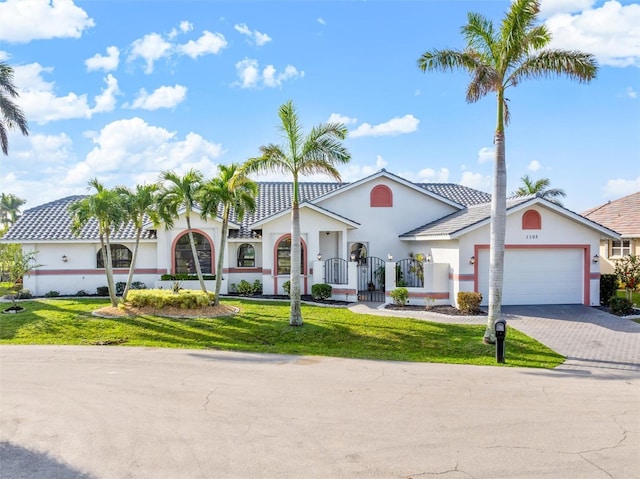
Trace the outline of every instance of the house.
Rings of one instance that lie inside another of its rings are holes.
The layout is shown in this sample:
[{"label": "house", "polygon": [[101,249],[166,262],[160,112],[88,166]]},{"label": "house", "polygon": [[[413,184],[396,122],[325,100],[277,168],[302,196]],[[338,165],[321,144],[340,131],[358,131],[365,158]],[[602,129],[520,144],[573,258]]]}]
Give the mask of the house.
[{"label": "house", "polygon": [[614,273],[616,259],[629,255],[640,255],[640,191],[590,209],[582,213],[583,216],[606,227],[614,230],[620,233],[620,238],[615,239],[603,237],[600,242],[599,255],[601,259],[600,264],[600,272],[605,275]]},{"label": "house", "polygon": [[[382,170],[352,183],[300,183],[300,213],[302,256],[302,293],[309,294],[314,283],[331,283],[335,299],[383,301],[390,302],[390,293],[397,285],[408,286],[411,304],[455,304],[458,291],[479,291],[486,305],[488,293],[490,194],[455,184],[415,183]],[[600,239],[620,240],[616,232],[536,195],[508,199],[503,304],[599,304],[599,265],[596,261]],[[81,289],[90,292],[106,284],[96,223],[90,221],[78,236],[72,235],[68,206],[82,197],[71,196],[27,210],[1,241],[20,243],[24,250],[37,251],[37,261],[40,265],[23,284],[37,296],[53,290],[72,295]],[[264,294],[282,294],[290,272],[290,216],[292,183],[266,182],[260,184],[256,212],[240,222],[232,217],[223,267],[223,294],[231,291],[241,280],[262,282]],[[184,216],[170,229],[147,224],[140,247],[134,279],[150,287],[169,286],[159,281],[162,273],[194,272]],[[197,244],[199,262],[204,273],[215,273],[221,226],[220,218],[202,220],[197,214],[191,220]],[[134,243],[134,229],[129,224],[111,237],[116,281],[125,281]]]}]

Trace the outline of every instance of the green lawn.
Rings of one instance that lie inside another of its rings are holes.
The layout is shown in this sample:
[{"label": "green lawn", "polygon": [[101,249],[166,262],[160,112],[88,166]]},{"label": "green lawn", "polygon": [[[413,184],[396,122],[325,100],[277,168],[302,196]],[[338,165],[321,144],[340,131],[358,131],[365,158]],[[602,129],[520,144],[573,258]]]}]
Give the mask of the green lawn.
[{"label": "green lawn", "polygon": [[[632,302],[636,307],[640,307],[640,291],[634,291],[632,294]],[[620,297],[626,298],[627,296],[626,290],[617,290],[617,296]]]},{"label": "green lawn", "polygon": [[[92,316],[92,311],[109,304],[105,299],[44,299],[20,302],[27,311],[17,314],[0,314],[0,344],[116,345],[225,350],[374,359],[485,365],[495,365],[495,348],[482,344],[484,325],[452,325],[401,318],[356,314],[346,309],[303,305],[304,327],[292,327],[288,326],[289,308],[288,303],[224,299],[224,304],[240,308],[239,314],[229,317],[184,320],[149,316],[112,319],[105,319]],[[506,366],[552,368],[563,362],[564,358],[541,344],[511,328],[506,343]]]}]

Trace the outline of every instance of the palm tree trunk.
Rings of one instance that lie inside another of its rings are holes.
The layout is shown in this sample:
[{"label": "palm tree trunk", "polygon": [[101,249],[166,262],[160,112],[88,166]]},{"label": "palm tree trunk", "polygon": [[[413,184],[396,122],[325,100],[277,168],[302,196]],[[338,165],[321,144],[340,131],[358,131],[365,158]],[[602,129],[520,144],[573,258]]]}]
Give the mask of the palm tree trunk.
[{"label": "palm tree trunk", "polygon": [[136,234],[136,240],[133,252],[130,266],[126,285],[122,295],[122,301],[125,302],[131,285],[134,274],[137,258],[139,246],[140,236],[141,238],[142,229],[138,227]]},{"label": "palm tree trunk", "polygon": [[107,279],[109,295],[110,296],[111,306],[117,307],[117,298],[116,296],[114,280],[112,264],[112,257],[111,253],[109,237],[109,233],[105,233],[107,234],[101,235],[101,242],[103,250],[103,257]]},{"label": "palm tree trunk", "polygon": [[207,290],[204,281],[196,248],[194,239],[189,215],[186,215],[186,219],[188,232],[192,254],[194,261],[197,275],[202,291],[207,295]]},{"label": "palm tree trunk", "polygon": [[503,284],[506,225],[506,165],[505,142],[503,109],[504,101],[504,93],[501,89],[498,93],[498,123],[495,135],[495,149],[494,176],[492,192],[491,209],[489,265],[489,309],[486,329],[484,335],[484,340],[488,342],[495,342],[495,323],[501,316]]},{"label": "palm tree trunk", "polygon": [[291,262],[290,285],[290,326],[303,326],[303,321],[301,311],[301,289],[300,285],[301,267],[300,229],[299,205],[295,198],[292,207],[292,224],[291,247]]},{"label": "palm tree trunk", "polygon": [[219,298],[221,287],[223,268],[223,264],[226,241],[226,239],[228,228],[229,210],[229,206],[225,203],[223,214],[223,218],[221,234],[220,240],[218,261],[216,267],[216,282],[215,289],[214,306],[217,306],[219,303]]}]

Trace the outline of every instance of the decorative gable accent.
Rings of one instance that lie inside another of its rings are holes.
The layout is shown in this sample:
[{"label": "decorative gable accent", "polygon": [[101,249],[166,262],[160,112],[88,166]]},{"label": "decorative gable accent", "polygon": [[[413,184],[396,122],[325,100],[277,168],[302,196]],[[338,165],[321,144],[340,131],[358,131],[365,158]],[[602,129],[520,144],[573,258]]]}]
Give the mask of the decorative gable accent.
[{"label": "decorative gable accent", "polygon": [[535,210],[528,210],[523,213],[522,218],[522,229],[529,230],[541,230],[541,215]]},{"label": "decorative gable accent", "polygon": [[384,185],[377,185],[371,190],[370,197],[370,207],[393,207],[393,195],[392,191],[388,186]]}]

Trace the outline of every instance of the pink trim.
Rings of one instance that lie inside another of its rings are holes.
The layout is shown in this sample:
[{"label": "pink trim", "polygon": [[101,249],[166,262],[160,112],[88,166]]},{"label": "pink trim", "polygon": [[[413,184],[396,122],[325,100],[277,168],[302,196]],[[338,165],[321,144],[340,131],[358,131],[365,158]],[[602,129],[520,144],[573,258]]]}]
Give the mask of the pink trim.
[{"label": "pink trim", "polygon": [[264,273],[264,271],[266,271],[261,268],[239,268],[235,267],[237,268],[230,268],[224,269],[224,272],[229,273]]},{"label": "pink trim", "polygon": [[450,295],[449,292],[443,292],[439,293],[433,292],[409,292],[409,297],[412,298],[425,298],[430,297],[436,299],[449,299]]},{"label": "pink trim", "polygon": [[[514,244],[512,245],[505,245],[505,250],[508,249],[583,249],[583,304],[590,307],[590,281],[592,273],[590,272],[591,248],[590,244],[555,244],[533,245]],[[474,255],[476,259],[474,266],[474,291],[478,293],[479,287],[478,269],[479,257],[479,253],[481,249],[489,249],[489,244],[474,245]]]},{"label": "pink trim", "polygon": [[[64,275],[105,275],[105,269],[57,269],[45,270],[37,269],[30,274],[37,276]],[[134,270],[134,274],[165,274],[167,269],[139,268]],[[128,274],[129,270],[127,269],[116,269],[112,271],[115,274]]]},{"label": "pink trim", "polygon": [[600,280],[601,278],[601,273],[597,272],[598,273],[590,273],[590,279],[596,279]]},{"label": "pink trim", "polygon": [[456,274],[450,273],[449,275],[449,279],[451,280],[466,281],[472,281],[476,278],[474,274]]},{"label": "pink trim", "polygon": [[[209,235],[203,231],[199,229],[191,229],[191,233],[198,233],[205,237],[210,244],[211,250],[211,270],[213,274],[216,271],[215,266],[215,245],[213,241]],[[188,235],[189,231],[185,230],[183,233],[177,236],[174,239],[171,246],[171,273],[176,275],[175,266],[175,248],[177,241],[183,237],[183,236]]]},{"label": "pink trim", "polygon": [[353,289],[334,289],[336,288],[332,289],[332,294],[338,294],[353,295],[357,294],[357,290]]},{"label": "pink trim", "polygon": [[535,210],[528,210],[523,213],[522,218],[522,230],[540,230],[542,222],[541,216],[539,212]]},{"label": "pink trim", "polygon": [[373,187],[370,193],[370,207],[393,207],[393,195],[392,191],[388,186],[384,185],[378,185]]},{"label": "pink trim", "polygon": [[272,270],[270,269],[263,269],[262,271],[263,275],[270,275],[272,274]]}]

